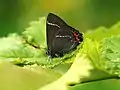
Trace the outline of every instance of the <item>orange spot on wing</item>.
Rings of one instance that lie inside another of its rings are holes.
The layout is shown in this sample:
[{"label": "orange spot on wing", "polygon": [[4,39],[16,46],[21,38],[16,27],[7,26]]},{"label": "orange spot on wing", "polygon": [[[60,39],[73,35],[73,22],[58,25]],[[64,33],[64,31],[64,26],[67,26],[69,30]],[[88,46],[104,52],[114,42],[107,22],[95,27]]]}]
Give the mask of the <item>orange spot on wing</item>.
[{"label": "orange spot on wing", "polygon": [[73,35],[74,35],[76,40],[79,41],[78,34],[77,35],[74,31]]}]

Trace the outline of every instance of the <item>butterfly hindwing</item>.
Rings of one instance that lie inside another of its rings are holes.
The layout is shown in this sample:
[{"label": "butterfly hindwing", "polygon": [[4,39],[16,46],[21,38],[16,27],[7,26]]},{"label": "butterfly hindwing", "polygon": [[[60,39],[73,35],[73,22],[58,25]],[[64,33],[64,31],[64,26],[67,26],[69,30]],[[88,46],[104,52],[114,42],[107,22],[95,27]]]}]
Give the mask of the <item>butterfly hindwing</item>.
[{"label": "butterfly hindwing", "polygon": [[[57,53],[61,55],[61,56],[69,51],[73,49],[76,43],[76,42],[73,35],[72,36],[72,32],[68,31],[71,29],[69,27],[69,30],[64,29],[61,30],[57,32],[59,33],[56,33],[55,37],[56,36],[53,40],[53,48],[52,48],[54,52],[52,53]],[[63,30],[65,31],[63,32],[62,30]]]}]

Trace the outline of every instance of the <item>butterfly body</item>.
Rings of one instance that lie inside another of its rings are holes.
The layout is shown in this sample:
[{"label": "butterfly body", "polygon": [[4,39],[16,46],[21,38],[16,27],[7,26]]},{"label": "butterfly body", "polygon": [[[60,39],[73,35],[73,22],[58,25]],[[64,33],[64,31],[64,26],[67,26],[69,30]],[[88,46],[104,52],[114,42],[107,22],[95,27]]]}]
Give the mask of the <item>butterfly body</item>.
[{"label": "butterfly body", "polygon": [[81,32],[80,34],[79,31],[66,24],[61,18],[51,13],[49,13],[47,18],[46,25],[47,46],[47,53],[50,57],[54,58],[55,57],[61,57],[65,54],[71,51],[76,49],[76,47],[83,41],[83,37]]}]

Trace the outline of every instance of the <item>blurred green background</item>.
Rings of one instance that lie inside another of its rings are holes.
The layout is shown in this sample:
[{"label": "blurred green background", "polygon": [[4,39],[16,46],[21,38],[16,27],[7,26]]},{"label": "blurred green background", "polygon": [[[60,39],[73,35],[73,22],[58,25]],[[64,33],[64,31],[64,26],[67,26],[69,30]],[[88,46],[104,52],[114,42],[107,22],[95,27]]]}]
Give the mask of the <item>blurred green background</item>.
[{"label": "blurred green background", "polygon": [[[120,19],[120,0],[0,0],[0,36],[5,36],[9,33],[17,32],[19,33],[23,31],[26,27],[29,27],[29,22],[32,21],[36,20],[40,17],[45,16],[50,12],[56,13],[58,15],[62,18],[70,25],[84,32],[89,29],[93,29],[100,26],[104,26],[109,27],[114,24],[118,22]],[[73,86],[77,88],[79,89],[77,90],[102,90],[108,90],[106,89],[113,90],[119,90],[120,88],[120,81],[110,81],[109,80],[105,81],[95,82],[93,83],[81,85],[81,87],[77,86]]]},{"label": "blurred green background", "polygon": [[0,0],[0,36],[3,36],[13,32],[22,32],[25,28],[29,26],[29,22],[35,20],[36,20],[40,17],[45,16],[50,12],[56,13],[58,15],[62,18],[69,24],[78,29],[82,31],[85,31],[89,29],[93,29],[99,26],[104,26],[108,27],[118,22],[120,18],[120,10],[119,12],[120,5],[120,1],[118,0]]}]

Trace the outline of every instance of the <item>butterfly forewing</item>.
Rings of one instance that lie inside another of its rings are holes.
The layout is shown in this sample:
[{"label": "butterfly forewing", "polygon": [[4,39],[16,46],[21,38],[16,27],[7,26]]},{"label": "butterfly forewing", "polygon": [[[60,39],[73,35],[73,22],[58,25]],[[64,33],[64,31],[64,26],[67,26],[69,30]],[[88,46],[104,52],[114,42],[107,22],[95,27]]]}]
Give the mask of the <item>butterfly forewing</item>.
[{"label": "butterfly forewing", "polygon": [[46,26],[46,32],[47,36],[46,34],[47,38],[47,42],[48,48],[50,48],[52,44],[53,40],[55,36],[55,35],[60,28],[61,27],[64,25],[66,25],[66,23],[57,16],[51,13],[49,13],[47,17]]}]

